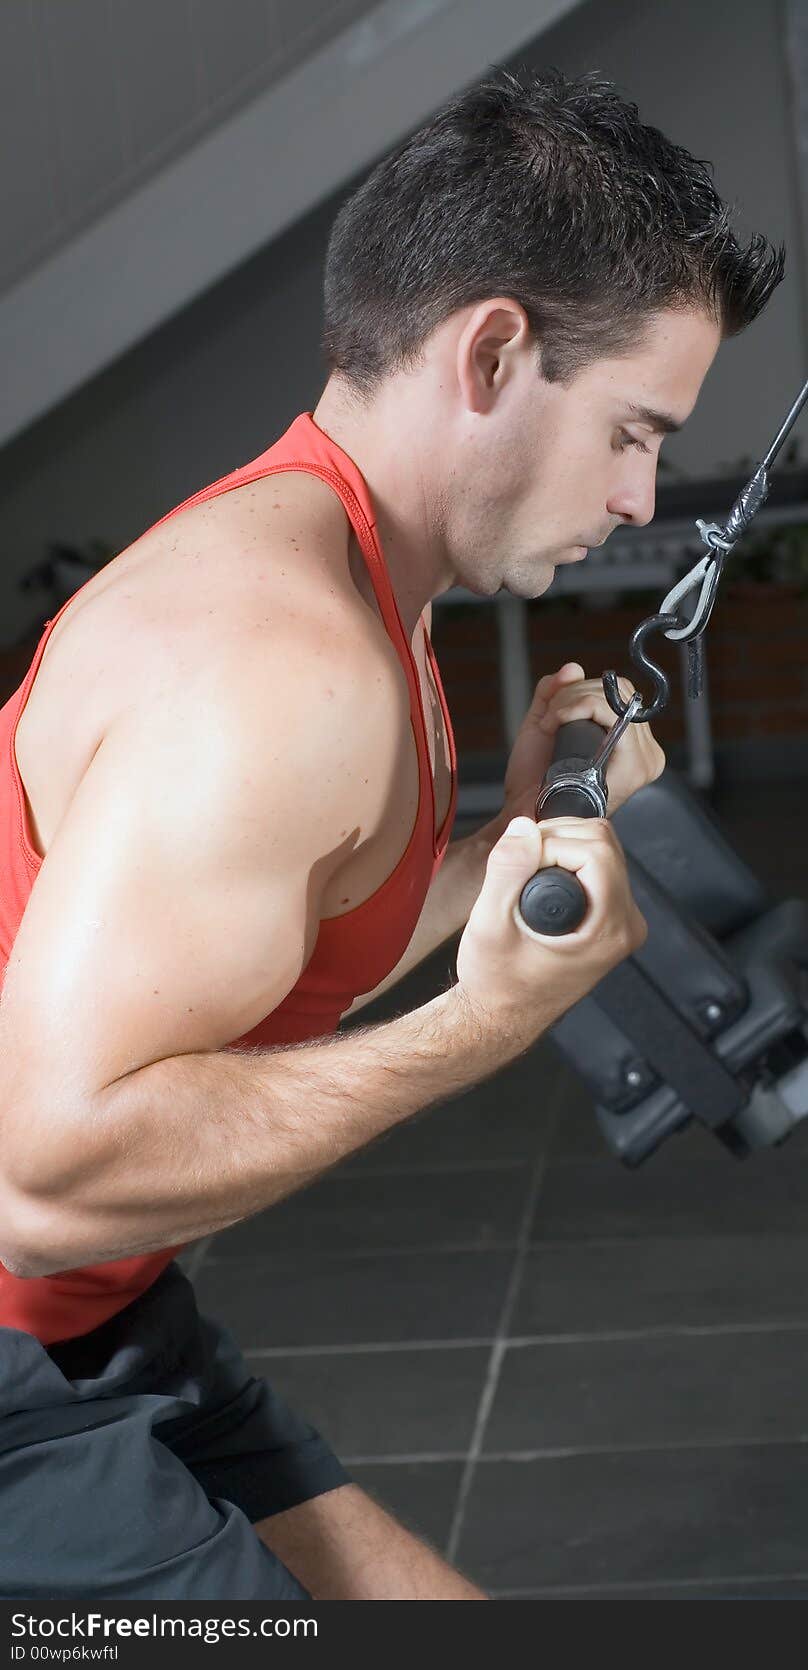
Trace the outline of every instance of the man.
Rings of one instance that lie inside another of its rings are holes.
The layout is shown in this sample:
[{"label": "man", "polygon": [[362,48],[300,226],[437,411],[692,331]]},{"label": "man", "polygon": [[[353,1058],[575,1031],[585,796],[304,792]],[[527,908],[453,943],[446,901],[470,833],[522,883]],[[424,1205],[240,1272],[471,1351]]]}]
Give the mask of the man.
[{"label": "man", "polygon": [[[230,1336],[197,1314],[191,1288],[172,1259],[179,1247],[271,1205],[412,1113],[464,1091],[521,1053],[646,935],[609,822],[531,819],[558,723],[581,716],[612,723],[598,680],[573,663],[542,679],[508,763],[501,816],[447,850],[457,791],[450,723],[428,635],[431,600],[457,581],[481,594],[541,595],[559,563],[580,560],[617,526],[650,521],[660,439],[687,419],[719,344],[757,316],[782,274],[783,259],[760,238],[740,249],[705,167],[641,122],[607,82],[549,74],[523,83],[501,73],[453,101],[376,169],[337,216],[324,275],[328,380],[320,402],[259,458],[178,507],[87,584],[48,626],[24,684],[0,715],[4,747],[0,784],[3,1134],[0,1426],[0,1593],[17,1596],[245,1599],[486,1597],[352,1484],[325,1442],[248,1373]],[[340,1021],[464,927],[454,985],[421,1008],[383,1025],[334,1037]],[[590,901],[584,924],[566,940],[534,936],[513,915],[523,884],[541,863],[577,871]],[[646,726],[631,726],[609,765],[610,810],[660,773],[665,757]]]}]

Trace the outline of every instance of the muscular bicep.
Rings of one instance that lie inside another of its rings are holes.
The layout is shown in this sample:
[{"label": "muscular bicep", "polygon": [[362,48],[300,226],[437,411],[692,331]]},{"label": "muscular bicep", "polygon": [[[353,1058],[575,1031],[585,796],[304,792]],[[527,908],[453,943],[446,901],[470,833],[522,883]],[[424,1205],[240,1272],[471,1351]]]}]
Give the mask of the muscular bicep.
[{"label": "muscular bicep", "polygon": [[245,731],[219,708],[205,714],[189,702],[121,724],[101,744],[42,863],[12,951],[0,1004],[3,1127],[6,1156],[27,1169],[54,1124],[87,1108],[120,1078],[156,1061],[191,1052],[218,1050],[245,1034],[277,1006],[296,983],[314,947],[324,884],[345,860],[358,833],[347,821],[340,787],[351,768],[346,731],[357,718],[330,705],[328,724],[308,725],[305,759],[278,707],[274,727],[251,724]]}]

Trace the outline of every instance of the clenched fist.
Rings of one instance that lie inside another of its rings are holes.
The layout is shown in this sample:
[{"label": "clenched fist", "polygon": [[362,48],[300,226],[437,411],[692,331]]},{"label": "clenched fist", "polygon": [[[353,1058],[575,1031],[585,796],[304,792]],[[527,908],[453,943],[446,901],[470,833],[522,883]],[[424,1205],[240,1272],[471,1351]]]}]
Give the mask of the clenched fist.
[{"label": "clenched fist", "polygon": [[[539,680],[531,704],[514,743],[505,776],[503,809],[495,824],[503,830],[514,816],[526,815],[534,819],[537,794],[552,759],[558,727],[573,720],[591,719],[609,730],[616,720],[606,700],[601,679],[585,679],[583,667],[576,663],[569,663]],[[606,766],[609,815],[613,814],[630,796],[660,776],[667,760],[647,723],[632,723],[618,742]],[[629,679],[619,678],[618,685],[622,699],[628,703],[635,690]]]}]

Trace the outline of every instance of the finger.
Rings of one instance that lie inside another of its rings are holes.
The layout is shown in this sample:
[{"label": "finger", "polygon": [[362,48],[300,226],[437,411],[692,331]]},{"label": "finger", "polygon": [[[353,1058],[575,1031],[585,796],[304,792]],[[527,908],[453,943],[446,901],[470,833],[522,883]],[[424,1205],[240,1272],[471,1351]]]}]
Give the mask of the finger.
[{"label": "finger", "polygon": [[[555,817],[539,819],[531,818],[530,821],[539,827],[551,823],[554,828],[564,830],[576,830],[580,828],[586,830],[597,824],[603,825],[606,820],[594,817],[584,817],[568,814]],[[519,814],[523,817],[527,814]]]},{"label": "finger", "polygon": [[[606,776],[610,783],[615,782],[615,774],[621,771],[621,761],[627,765],[633,758],[635,771],[639,771],[641,780],[651,782],[657,779],[665,768],[666,758],[648,722],[633,722],[620,739],[606,765]],[[545,714],[539,721],[538,729],[550,745],[562,726],[574,720],[590,719],[604,728],[604,735],[614,726],[616,718],[601,696],[591,701],[584,698],[549,716]],[[622,692],[624,699],[629,700],[631,689],[629,681],[624,681],[628,689]],[[636,781],[634,789],[641,785]]]},{"label": "finger", "polygon": [[[600,681],[592,680],[576,686],[574,690],[560,690],[549,703],[541,721],[541,728],[549,733],[574,719],[590,718],[610,729],[617,719],[607,701]],[[630,680],[622,679],[617,682],[622,701],[627,704],[635,692]],[[643,728],[632,723],[631,731]]]},{"label": "finger", "polygon": [[591,844],[593,840],[602,839],[604,828],[609,832],[610,826],[607,819],[594,818],[555,819],[551,817],[541,819],[537,826],[545,838],[555,837],[585,841]]},{"label": "finger", "polygon": [[554,672],[543,675],[536,687],[536,695],[541,700],[549,701],[554,690],[584,678],[583,668],[577,663],[567,663]]},{"label": "finger", "polygon": [[[542,834],[582,839],[592,841],[596,826],[600,826],[602,832],[604,828],[613,835],[607,820],[593,817],[589,818],[570,816],[560,816],[558,817],[546,817],[536,821],[532,816],[529,820]],[[530,816],[527,814],[521,814],[522,819]]]},{"label": "finger", "polygon": [[536,820],[540,827],[546,824],[552,824],[553,828],[565,832],[583,825],[588,825],[595,820],[571,815],[563,815],[561,816]]},{"label": "finger", "polygon": [[[542,829],[541,868],[550,868],[556,866],[575,872],[581,871],[596,858],[598,853],[603,854],[605,845],[594,829],[590,829],[588,836],[585,831],[560,833],[550,823]],[[588,820],[594,825],[599,824],[601,820]]]},{"label": "finger", "polygon": [[[579,696],[592,695],[601,700],[606,711],[611,712],[604,690],[602,677],[583,681],[573,688],[561,687],[552,702],[552,706],[560,706],[576,700]],[[624,677],[617,680],[617,686],[621,699],[627,703],[635,693],[635,688],[629,679]]]}]

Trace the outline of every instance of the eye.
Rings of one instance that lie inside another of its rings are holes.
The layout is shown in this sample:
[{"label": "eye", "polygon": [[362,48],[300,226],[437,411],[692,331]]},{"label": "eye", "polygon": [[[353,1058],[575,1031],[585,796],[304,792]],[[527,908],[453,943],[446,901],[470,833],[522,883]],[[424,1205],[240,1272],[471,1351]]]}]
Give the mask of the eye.
[{"label": "eye", "polygon": [[645,443],[632,436],[625,431],[621,431],[618,450],[624,451],[629,447],[633,447],[644,453],[648,453],[650,449]]}]

